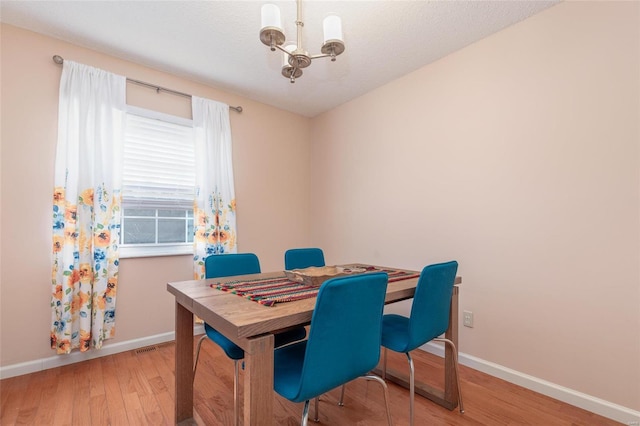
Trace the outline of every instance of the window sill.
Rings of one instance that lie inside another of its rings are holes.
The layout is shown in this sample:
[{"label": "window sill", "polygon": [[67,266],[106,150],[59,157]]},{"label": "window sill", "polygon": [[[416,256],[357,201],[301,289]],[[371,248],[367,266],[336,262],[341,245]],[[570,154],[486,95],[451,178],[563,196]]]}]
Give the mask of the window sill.
[{"label": "window sill", "polygon": [[186,244],[175,244],[153,245],[134,245],[120,246],[119,251],[119,257],[122,258],[158,257],[165,256],[172,256],[193,255],[193,243],[188,243]]}]

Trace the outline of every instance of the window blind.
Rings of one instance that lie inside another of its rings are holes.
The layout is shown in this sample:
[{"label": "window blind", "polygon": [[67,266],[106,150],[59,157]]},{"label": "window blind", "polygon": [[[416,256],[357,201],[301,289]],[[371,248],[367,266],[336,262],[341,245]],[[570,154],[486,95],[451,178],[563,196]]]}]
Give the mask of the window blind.
[{"label": "window blind", "polygon": [[126,122],[123,173],[123,207],[128,208],[192,208],[194,200],[195,168],[193,129],[190,124],[169,122],[164,119],[153,118],[136,113],[128,112]]}]

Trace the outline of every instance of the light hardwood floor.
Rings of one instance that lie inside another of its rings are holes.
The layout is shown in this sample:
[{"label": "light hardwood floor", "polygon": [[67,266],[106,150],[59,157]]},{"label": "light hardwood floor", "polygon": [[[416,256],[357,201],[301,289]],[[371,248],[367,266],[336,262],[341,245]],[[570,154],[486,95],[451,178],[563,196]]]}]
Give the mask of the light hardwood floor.
[{"label": "light hardwood floor", "polygon": [[[0,425],[152,425],[173,424],[174,394],[174,343],[166,344],[127,352],[0,381]],[[416,397],[416,425],[613,425],[618,423],[471,369],[461,366],[461,375],[465,414],[447,410],[421,397]],[[233,364],[215,344],[204,342],[202,349],[194,390],[195,419],[198,425],[232,425],[232,402]],[[359,380],[348,384],[344,407],[338,407],[339,389],[322,396],[320,406],[320,425],[386,425],[382,389],[376,382]],[[441,387],[442,359],[421,351],[413,351],[417,378]],[[404,389],[389,383],[392,417],[395,425],[408,425],[408,392]],[[276,396],[274,411],[278,425],[299,425],[302,406]],[[389,368],[408,370],[405,355],[389,353]]]}]

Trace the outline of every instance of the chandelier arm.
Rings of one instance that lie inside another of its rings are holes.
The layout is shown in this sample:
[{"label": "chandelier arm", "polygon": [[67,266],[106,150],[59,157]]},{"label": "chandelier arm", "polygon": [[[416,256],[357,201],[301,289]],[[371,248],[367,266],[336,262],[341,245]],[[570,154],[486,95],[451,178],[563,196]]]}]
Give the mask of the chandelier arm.
[{"label": "chandelier arm", "polygon": [[275,47],[285,53],[290,57],[292,56],[292,53],[287,50],[280,45],[276,45]]},{"label": "chandelier arm", "polygon": [[310,59],[314,60],[313,59],[328,57],[330,57],[333,56],[329,53],[325,54],[310,55]]}]

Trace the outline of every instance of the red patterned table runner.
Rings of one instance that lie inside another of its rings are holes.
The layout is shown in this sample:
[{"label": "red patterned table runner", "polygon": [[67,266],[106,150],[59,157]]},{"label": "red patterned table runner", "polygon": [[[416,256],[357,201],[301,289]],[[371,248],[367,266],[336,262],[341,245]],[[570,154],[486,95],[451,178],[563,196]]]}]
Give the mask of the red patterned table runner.
[{"label": "red patterned table runner", "polygon": [[[315,297],[319,291],[319,287],[311,286],[298,282],[292,281],[283,275],[283,276],[265,279],[244,280],[214,283],[210,285],[213,288],[245,297],[260,304],[267,306],[273,306],[277,303],[290,302]],[[419,273],[387,269],[381,269],[370,266],[364,268],[368,271],[366,272],[380,271],[388,273],[390,283],[391,282],[415,278],[419,277]]]}]

